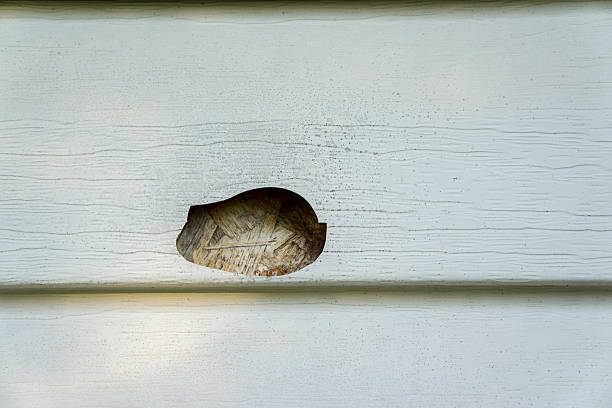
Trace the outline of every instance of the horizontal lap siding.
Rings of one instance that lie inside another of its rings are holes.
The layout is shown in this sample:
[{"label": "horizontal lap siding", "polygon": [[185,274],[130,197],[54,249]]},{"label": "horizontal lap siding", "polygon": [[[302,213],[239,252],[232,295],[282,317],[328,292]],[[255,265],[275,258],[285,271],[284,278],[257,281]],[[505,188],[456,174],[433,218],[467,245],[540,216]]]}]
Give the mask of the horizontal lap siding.
[{"label": "horizontal lap siding", "polygon": [[5,407],[142,407],[287,407],[379,406],[478,407],[607,407],[612,401],[610,385],[612,369],[612,300],[609,294],[479,292],[322,294],[315,293],[271,294],[51,296],[0,296],[0,406]]},{"label": "horizontal lap siding", "polygon": [[608,280],[611,261],[612,225],[612,106],[612,13],[608,3],[567,3],[550,5],[456,6],[434,3],[403,7],[378,4],[355,8],[343,5],[309,6],[274,4],[260,8],[241,6],[46,7],[7,5],[0,7],[0,285],[154,284],[251,285],[253,280],[192,265],[178,255],[174,243],[190,206],[220,200],[251,188],[270,186],[286,187],[306,197],[329,230],[324,253],[313,265],[293,275],[265,282],[269,284],[361,284],[423,282],[541,281],[567,282]]}]

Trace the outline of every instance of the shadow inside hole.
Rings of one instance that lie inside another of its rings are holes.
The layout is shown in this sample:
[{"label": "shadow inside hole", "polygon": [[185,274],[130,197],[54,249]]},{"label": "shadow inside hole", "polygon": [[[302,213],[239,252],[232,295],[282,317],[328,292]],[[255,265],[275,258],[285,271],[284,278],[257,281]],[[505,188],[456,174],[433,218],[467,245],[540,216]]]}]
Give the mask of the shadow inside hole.
[{"label": "shadow inside hole", "polygon": [[292,273],[314,262],[322,252],[326,237],[326,224],[319,223],[316,214],[308,202],[298,194],[285,189],[268,187],[246,191],[224,201],[190,207],[186,224],[177,238],[176,245],[179,252],[188,261],[204,266],[240,274],[264,276],[278,276]]}]

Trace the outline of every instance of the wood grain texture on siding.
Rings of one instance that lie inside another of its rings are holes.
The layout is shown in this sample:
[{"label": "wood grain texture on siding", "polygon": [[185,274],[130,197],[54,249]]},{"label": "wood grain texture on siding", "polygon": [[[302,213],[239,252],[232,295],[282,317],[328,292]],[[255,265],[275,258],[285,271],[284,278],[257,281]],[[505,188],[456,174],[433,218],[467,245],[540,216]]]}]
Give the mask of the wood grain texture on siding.
[{"label": "wood grain texture on siding", "polygon": [[272,407],[401,406],[452,407],[609,407],[612,403],[612,300],[609,294],[486,293],[368,293],[224,294],[21,296],[0,296],[0,407],[68,407]]},{"label": "wood grain texture on siding", "polygon": [[[496,5],[433,2],[425,4],[280,4],[93,6],[53,6],[6,4],[0,7],[0,285],[200,284],[207,285],[297,284],[522,281],[553,282],[611,281],[612,256],[612,8],[610,3],[504,3]],[[290,276],[278,278],[246,278],[193,265],[179,255],[174,245],[190,206],[221,200],[246,190],[270,186],[289,188],[307,199],[328,229],[325,250],[314,264]]]}]

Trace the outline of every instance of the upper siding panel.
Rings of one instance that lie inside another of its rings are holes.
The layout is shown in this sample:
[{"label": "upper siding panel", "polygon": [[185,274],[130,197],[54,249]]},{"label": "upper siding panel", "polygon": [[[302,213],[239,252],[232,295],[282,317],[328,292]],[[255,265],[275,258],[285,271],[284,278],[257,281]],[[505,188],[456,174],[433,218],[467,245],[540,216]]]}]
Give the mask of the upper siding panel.
[{"label": "upper siding panel", "polygon": [[[612,257],[612,10],[608,3],[500,4],[496,6],[434,2],[425,5],[355,4],[280,4],[95,6],[2,5],[0,13],[0,285],[159,284],[240,285],[447,282],[523,281],[565,282],[610,280]],[[266,186],[286,187],[305,197],[328,227],[325,251],[313,265],[283,278],[246,278],[190,264],[179,255],[174,245],[190,206],[224,199],[246,190]]]}]

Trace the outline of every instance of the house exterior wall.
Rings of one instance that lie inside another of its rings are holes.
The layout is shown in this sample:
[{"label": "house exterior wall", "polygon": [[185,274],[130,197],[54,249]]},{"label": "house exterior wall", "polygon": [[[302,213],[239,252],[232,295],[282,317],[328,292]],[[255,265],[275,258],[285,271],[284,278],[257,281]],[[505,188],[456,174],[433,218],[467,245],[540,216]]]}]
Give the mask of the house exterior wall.
[{"label": "house exterior wall", "polygon": [[[99,406],[553,406],[601,407],[611,405],[612,344],[610,315],[612,203],[612,6],[605,2],[502,2],[357,3],[67,4],[21,3],[0,4],[0,407]],[[215,202],[258,187],[285,187],[305,197],[327,228],[326,248],[313,264],[283,277],[246,277],[189,263],[177,252],[175,242],[191,206]]]}]

